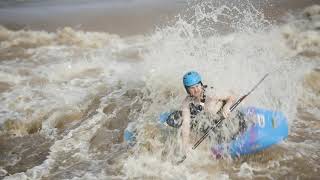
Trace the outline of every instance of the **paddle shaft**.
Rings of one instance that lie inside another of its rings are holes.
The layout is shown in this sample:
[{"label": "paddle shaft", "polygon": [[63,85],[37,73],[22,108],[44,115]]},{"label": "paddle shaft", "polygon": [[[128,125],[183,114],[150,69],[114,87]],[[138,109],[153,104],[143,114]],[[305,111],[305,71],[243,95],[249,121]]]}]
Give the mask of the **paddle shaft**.
[{"label": "paddle shaft", "polygon": [[[246,94],[244,95],[238,100],[230,107],[230,112],[232,112],[242,101],[258,87],[269,74],[268,72],[251,90]],[[226,118],[222,117],[216,124],[209,129],[207,129],[204,135],[196,142],[192,148],[192,149],[196,149],[201,142],[208,136],[210,131],[215,129],[222,121],[223,120]]]}]

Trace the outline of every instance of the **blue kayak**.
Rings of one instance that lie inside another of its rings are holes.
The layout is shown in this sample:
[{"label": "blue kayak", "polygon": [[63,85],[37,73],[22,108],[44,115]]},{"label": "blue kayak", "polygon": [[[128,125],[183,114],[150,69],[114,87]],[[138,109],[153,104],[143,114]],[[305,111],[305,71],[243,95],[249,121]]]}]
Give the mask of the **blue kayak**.
[{"label": "blue kayak", "polygon": [[253,124],[252,124],[242,133],[238,135],[235,139],[230,142],[213,146],[212,149],[213,154],[219,157],[225,153],[229,154],[232,157],[238,157],[242,155],[246,155],[255,153],[263,150],[271,146],[280,142],[288,137],[288,123],[287,119],[282,112],[273,111],[254,107],[249,107],[239,110],[244,114],[245,118],[250,118],[254,120]]},{"label": "blue kayak", "polygon": [[[252,119],[254,122],[241,133],[228,143],[219,144],[212,147],[212,151],[215,156],[219,157],[226,153],[227,154],[231,155],[231,157],[238,157],[242,155],[246,155],[255,153],[263,150],[271,146],[280,142],[288,137],[288,123],[287,119],[282,112],[273,111],[254,107],[249,107],[239,110],[245,117],[245,119]],[[161,113],[159,122],[163,124],[165,123],[169,124],[173,127],[179,127],[181,124],[178,119],[177,122],[173,122],[181,116],[181,112],[177,111],[169,112]],[[124,133],[124,140],[130,144],[134,144],[136,131],[128,126]]]}]

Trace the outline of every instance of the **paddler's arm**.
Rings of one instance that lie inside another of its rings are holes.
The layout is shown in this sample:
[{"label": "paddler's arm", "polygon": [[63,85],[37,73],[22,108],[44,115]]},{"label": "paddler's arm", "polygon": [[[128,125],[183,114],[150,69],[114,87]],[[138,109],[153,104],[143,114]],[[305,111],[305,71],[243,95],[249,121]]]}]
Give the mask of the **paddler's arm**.
[{"label": "paddler's arm", "polygon": [[221,99],[219,100],[225,101],[225,105],[223,107],[221,112],[224,118],[227,118],[228,117],[230,113],[230,109],[233,104],[234,104],[236,100],[235,96],[230,95],[228,96],[218,98]]},{"label": "paddler's arm", "polygon": [[187,152],[189,148],[190,130],[190,126],[191,116],[188,102],[186,100],[183,102],[182,109],[182,116],[183,120],[181,128],[182,134],[182,141],[184,150]]}]

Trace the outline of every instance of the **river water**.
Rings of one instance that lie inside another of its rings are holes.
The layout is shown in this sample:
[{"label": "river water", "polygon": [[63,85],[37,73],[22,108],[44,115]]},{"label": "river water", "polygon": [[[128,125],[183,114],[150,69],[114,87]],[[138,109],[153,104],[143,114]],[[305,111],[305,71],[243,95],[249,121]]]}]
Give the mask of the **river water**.
[{"label": "river water", "polygon": [[[1,1],[0,9],[0,179],[272,179],[320,179],[320,3],[312,0],[302,1],[287,0],[277,1],[179,1],[134,0],[110,1],[44,1],[33,0],[29,1]],[[287,140],[261,153],[236,159],[226,158],[218,160],[212,157],[209,150],[210,144],[204,143],[179,165],[174,162],[179,155],[180,137],[175,130],[164,128],[157,123],[160,112],[178,108],[186,94],[181,81],[182,74],[190,70],[200,71],[204,82],[213,88],[214,93],[219,95],[231,91],[239,96],[244,94],[268,72],[270,76],[243,102],[241,106],[255,106],[284,112],[289,121],[289,136]],[[136,145],[132,147],[124,142],[123,133],[128,124],[134,125],[138,132]]]}]

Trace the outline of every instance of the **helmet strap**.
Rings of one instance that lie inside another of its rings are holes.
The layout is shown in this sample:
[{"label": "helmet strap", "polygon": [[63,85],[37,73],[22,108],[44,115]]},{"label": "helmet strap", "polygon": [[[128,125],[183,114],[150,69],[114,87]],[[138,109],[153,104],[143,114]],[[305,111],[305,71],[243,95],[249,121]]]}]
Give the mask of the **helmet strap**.
[{"label": "helmet strap", "polygon": [[202,86],[203,92],[202,97],[200,101],[203,103],[205,103],[206,98],[205,91],[206,91],[207,85],[203,85],[203,84],[204,83],[200,82]]}]

